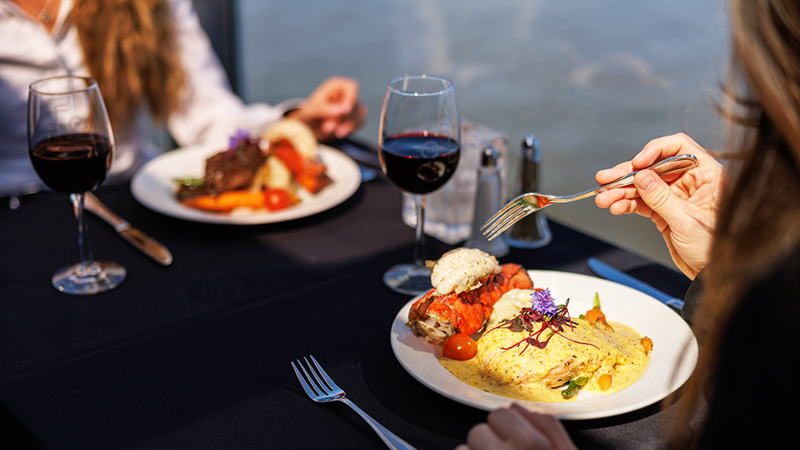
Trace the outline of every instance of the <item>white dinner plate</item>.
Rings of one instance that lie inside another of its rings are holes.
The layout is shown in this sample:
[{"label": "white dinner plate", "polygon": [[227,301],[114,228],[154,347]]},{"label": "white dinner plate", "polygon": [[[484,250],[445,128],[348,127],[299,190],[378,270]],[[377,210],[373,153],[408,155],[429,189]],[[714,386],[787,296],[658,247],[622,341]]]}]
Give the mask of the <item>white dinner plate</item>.
[{"label": "white dinner plate", "polygon": [[223,150],[220,146],[198,146],[181,148],[165,153],[150,161],[139,170],[133,178],[131,188],[134,197],[145,206],[162,214],[191,221],[224,224],[244,225],[282,222],[309,216],[329,209],[348,199],[359,187],[361,180],[357,164],[350,158],[341,152],[328,146],[319,145],[319,154],[327,169],[327,175],[333,180],[332,184],[326,187],[317,194],[309,194],[302,190],[300,203],[287,209],[273,212],[265,211],[253,211],[225,213],[209,212],[186,206],[180,203],[175,196],[178,186],[173,180],[183,178],[197,178],[203,175],[207,158]]},{"label": "white dinner plate", "polygon": [[641,378],[627,388],[608,394],[581,391],[574,402],[550,403],[517,400],[485,392],[462,382],[444,368],[438,361],[441,356],[441,349],[424,338],[415,336],[405,324],[411,306],[415,299],[406,304],[397,315],[393,323],[390,336],[393,351],[400,364],[418,381],[439,394],[466,405],[489,411],[516,402],[533,411],[554,415],[566,420],[581,420],[609,417],[633,411],[658,402],[677,389],[689,378],[696,364],[698,353],[697,342],[687,323],[670,308],[646,294],[610,281],[580,274],[551,271],[529,271],[535,287],[549,288],[557,304],[562,304],[570,298],[569,312],[576,317],[591,308],[595,293],[599,294],[602,309],[609,322],[620,322],[651,338],[654,343],[649,364]]}]

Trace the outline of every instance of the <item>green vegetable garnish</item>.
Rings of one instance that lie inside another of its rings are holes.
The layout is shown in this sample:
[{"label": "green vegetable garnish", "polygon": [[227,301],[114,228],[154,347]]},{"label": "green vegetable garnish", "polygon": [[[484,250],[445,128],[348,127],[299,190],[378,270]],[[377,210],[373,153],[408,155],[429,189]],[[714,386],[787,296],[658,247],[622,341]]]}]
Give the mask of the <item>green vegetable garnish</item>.
[{"label": "green vegetable garnish", "polygon": [[203,185],[205,181],[201,178],[182,178],[184,179],[178,178],[180,179],[173,179],[173,181],[181,185],[191,188],[195,188]]},{"label": "green vegetable garnish", "polygon": [[576,395],[581,388],[589,382],[589,378],[585,376],[581,376],[570,381],[568,387],[562,391],[562,397],[566,398],[570,398]]},{"label": "green vegetable garnish", "polygon": [[593,302],[593,309],[601,309],[599,295],[596,291],[595,296]]}]

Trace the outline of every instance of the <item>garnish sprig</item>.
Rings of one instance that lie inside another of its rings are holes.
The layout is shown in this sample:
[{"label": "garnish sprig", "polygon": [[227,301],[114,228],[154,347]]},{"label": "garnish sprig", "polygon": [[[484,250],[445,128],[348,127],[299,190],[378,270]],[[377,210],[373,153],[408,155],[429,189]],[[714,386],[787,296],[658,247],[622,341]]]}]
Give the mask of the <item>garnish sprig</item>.
[{"label": "garnish sprig", "polygon": [[[524,344],[520,354],[524,353],[530,345],[543,350],[553,336],[558,335],[567,340],[583,345],[597,346],[593,344],[572,339],[563,334],[566,326],[572,329],[578,325],[572,320],[568,310],[569,298],[564,305],[556,305],[548,289],[543,290],[537,290],[533,292],[531,306],[522,308],[517,316],[511,319],[507,319],[488,331],[487,333],[500,328],[506,328],[513,332],[524,332],[528,335],[511,346],[501,349],[508,350]],[[542,339],[545,331],[550,332]],[[540,327],[536,329],[538,323],[542,323]]]}]

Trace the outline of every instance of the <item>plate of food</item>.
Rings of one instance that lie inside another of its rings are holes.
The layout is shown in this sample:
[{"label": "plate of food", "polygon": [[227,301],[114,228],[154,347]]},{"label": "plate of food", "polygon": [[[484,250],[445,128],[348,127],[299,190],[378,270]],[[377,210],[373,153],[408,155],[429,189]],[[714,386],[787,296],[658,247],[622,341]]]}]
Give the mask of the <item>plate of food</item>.
[{"label": "plate of food", "polygon": [[582,420],[609,417],[641,409],[662,400],[685,383],[696,366],[698,349],[695,337],[686,322],[670,308],[646,294],[610,281],[575,273],[527,270],[516,264],[498,265],[493,257],[474,249],[456,249],[431,263],[433,290],[408,302],[398,313],[393,322],[390,337],[393,351],[400,364],[419,382],[443,396],[472,407],[489,411],[516,402],[533,411],[553,415],[566,420]]},{"label": "plate of food", "polygon": [[144,165],[133,177],[131,187],[134,197],[146,207],[169,216],[197,222],[242,225],[275,223],[306,217],[329,209],[347,200],[359,187],[361,180],[358,166],[352,159],[336,149],[317,143],[309,129],[298,121],[284,120],[271,127],[261,136],[252,136],[241,130],[231,137],[229,146],[202,145],[177,149],[163,154]]}]

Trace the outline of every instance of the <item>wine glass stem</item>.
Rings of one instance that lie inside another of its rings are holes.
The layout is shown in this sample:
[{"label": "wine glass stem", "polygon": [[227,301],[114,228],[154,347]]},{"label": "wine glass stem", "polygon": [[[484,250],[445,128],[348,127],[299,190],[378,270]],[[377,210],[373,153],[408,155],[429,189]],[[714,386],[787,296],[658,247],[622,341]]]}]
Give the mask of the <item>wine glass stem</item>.
[{"label": "wine glass stem", "polygon": [[72,193],[70,197],[72,204],[78,227],[78,232],[79,254],[81,262],[81,267],[82,271],[85,271],[92,266],[94,262],[90,244],[87,233],[88,230],[84,216],[84,203],[85,193]]},{"label": "wine glass stem", "polygon": [[424,258],[426,257],[425,234],[424,235],[425,209],[426,197],[423,195],[414,194],[413,196],[416,212],[415,242],[414,251],[414,265],[418,267],[424,267]]}]

